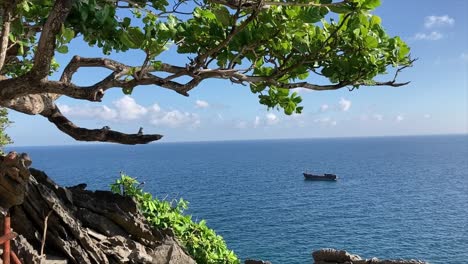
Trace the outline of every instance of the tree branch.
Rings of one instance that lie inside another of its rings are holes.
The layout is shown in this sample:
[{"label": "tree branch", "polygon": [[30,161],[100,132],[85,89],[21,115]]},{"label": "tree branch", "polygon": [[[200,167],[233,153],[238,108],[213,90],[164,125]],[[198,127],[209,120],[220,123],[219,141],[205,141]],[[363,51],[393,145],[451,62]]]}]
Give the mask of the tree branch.
[{"label": "tree branch", "polygon": [[[203,54],[196,57],[193,61],[197,63],[197,66],[201,66],[201,65],[206,59],[220,51],[223,48],[227,46],[234,37],[246,27],[250,24],[251,21],[257,17],[263,4],[263,0],[258,0],[252,12],[248,18],[243,21],[239,26],[235,25],[232,27],[231,31],[227,37],[220,43],[217,46]],[[241,11],[240,9],[241,3],[239,3],[238,9],[235,15],[237,17]],[[234,22],[236,24],[236,18]]]},{"label": "tree branch", "polygon": [[1,31],[0,36],[0,73],[4,65],[7,53],[9,40],[10,29],[13,16],[12,12],[15,7],[16,3],[16,1],[4,1],[3,4],[1,15],[3,22]]},{"label": "tree branch", "polygon": [[[263,9],[269,8],[271,6],[290,6],[309,7],[313,6],[314,7],[339,7],[347,4],[348,0],[343,0],[345,1],[326,4],[322,3],[314,3],[310,1],[304,3],[298,2],[268,1],[264,1],[260,7]],[[209,2],[219,4],[235,9],[237,9],[239,6],[244,9],[246,8],[250,8],[257,5],[258,1],[254,0],[209,0]]]},{"label": "tree branch", "polygon": [[30,72],[30,73],[35,79],[39,79],[46,78],[48,75],[50,70],[51,62],[53,58],[56,44],[56,36],[59,32],[63,23],[71,10],[72,4],[72,0],[57,0],[54,5],[53,9],[51,11],[43,28],[34,59],[34,64]]},{"label": "tree branch", "polygon": [[108,142],[131,145],[140,144],[146,144],[161,139],[163,135],[155,134],[142,135],[142,133],[132,134],[127,134],[111,130],[107,127],[100,129],[89,129],[78,127],[64,116],[60,111],[56,105],[52,109],[42,112],[41,115],[47,118],[51,122],[55,124],[57,128],[66,134],[79,141],[91,141]]}]

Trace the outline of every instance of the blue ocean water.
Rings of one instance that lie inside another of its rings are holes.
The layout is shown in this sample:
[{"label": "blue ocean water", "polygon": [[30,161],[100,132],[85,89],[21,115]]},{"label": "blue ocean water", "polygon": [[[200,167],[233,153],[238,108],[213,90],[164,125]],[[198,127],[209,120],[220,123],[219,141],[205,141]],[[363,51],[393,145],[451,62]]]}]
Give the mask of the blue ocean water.
[{"label": "blue ocean water", "polygon": [[[468,256],[468,136],[389,137],[375,138],[244,141],[196,143],[161,143],[142,146],[90,145],[55,147],[21,147],[14,150],[28,152],[33,160],[33,166],[44,171],[57,182],[64,185],[74,185],[85,181],[90,189],[106,189],[123,171],[145,182],[145,189],[161,198],[172,199],[182,197],[190,202],[190,212],[195,219],[206,219],[208,224],[224,237],[228,244],[242,259],[253,258],[269,260],[275,263],[312,263],[311,251],[325,247],[344,249],[364,257],[424,259],[433,263],[466,263]],[[340,178],[337,182],[312,182],[303,180],[302,171],[337,174]]]}]

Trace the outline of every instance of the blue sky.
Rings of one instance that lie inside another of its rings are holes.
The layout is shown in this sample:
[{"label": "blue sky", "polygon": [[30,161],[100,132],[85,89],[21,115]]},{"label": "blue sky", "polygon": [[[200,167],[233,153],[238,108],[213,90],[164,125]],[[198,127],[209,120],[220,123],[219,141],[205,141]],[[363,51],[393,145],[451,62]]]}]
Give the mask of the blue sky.
[{"label": "blue sky", "polygon": [[[90,128],[98,128],[107,125],[116,130],[135,134],[141,125],[146,133],[159,133],[165,135],[163,142],[254,139],[337,137],[449,134],[468,133],[468,26],[468,1],[462,0],[440,1],[433,0],[421,1],[383,0],[381,5],[374,13],[382,17],[384,26],[390,35],[399,35],[412,47],[412,57],[419,58],[414,67],[405,70],[400,76],[401,81],[412,81],[409,85],[400,88],[382,87],[363,87],[352,92],[345,90],[319,92],[299,91],[303,98],[304,114],[289,116],[275,110],[268,111],[258,103],[258,98],[246,87],[219,80],[204,82],[190,93],[188,98],[155,86],[138,87],[130,97],[123,95],[121,91],[116,89],[108,91],[102,103],[93,103],[73,100],[63,97],[58,102],[63,112],[78,125]],[[17,146],[83,144],[62,133],[41,116],[30,116],[10,111],[10,119],[15,122],[7,130]],[[57,56],[58,61],[64,64],[74,55],[93,57],[100,56],[95,50],[76,41],[70,44],[70,54]],[[79,84],[90,84],[97,80],[104,72],[95,69],[81,70],[74,78]],[[137,65],[143,61],[143,55],[135,53],[128,54],[120,53],[112,56],[126,63]],[[169,53],[164,58],[175,64]]]}]

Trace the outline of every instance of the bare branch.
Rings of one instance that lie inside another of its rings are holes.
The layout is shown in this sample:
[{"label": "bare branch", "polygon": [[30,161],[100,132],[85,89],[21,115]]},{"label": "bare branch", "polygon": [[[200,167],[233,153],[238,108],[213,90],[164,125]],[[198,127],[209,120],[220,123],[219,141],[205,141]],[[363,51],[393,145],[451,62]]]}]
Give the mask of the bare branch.
[{"label": "bare branch", "polygon": [[114,60],[103,58],[85,58],[78,56],[74,56],[67,66],[65,68],[60,79],[61,82],[70,83],[73,75],[81,67],[101,67],[106,68],[114,72],[121,72],[125,69],[129,69],[131,67]]},{"label": "bare branch", "polygon": [[47,19],[40,37],[37,49],[35,53],[34,62],[33,68],[32,68],[30,73],[36,79],[41,79],[47,77],[49,73],[52,59],[54,54],[56,43],[56,36],[59,32],[63,23],[71,10],[72,4],[72,0],[57,0]]},{"label": "bare branch", "polygon": [[163,135],[155,134],[151,134],[145,135],[141,133],[133,134],[127,134],[111,130],[107,127],[103,127],[102,129],[89,129],[78,127],[64,116],[60,111],[56,105],[55,107],[41,113],[45,117],[51,122],[55,124],[57,128],[66,134],[79,141],[91,141],[108,142],[131,145],[140,144],[146,144],[161,139]]}]

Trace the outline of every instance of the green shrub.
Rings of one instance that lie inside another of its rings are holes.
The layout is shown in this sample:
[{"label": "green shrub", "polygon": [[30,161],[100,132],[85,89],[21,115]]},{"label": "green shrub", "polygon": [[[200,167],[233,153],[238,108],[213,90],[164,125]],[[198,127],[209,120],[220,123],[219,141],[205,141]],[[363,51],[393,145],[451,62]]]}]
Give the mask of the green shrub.
[{"label": "green shrub", "polygon": [[0,107],[0,154],[3,154],[3,148],[5,145],[13,143],[9,136],[7,135],[5,131],[8,126],[12,123],[8,118],[8,112],[6,108]]},{"label": "green shrub", "polygon": [[216,234],[215,231],[209,228],[204,220],[197,223],[193,221],[190,215],[185,215],[184,212],[188,207],[188,202],[182,199],[175,203],[157,199],[149,193],[143,191],[141,185],[136,179],[121,173],[120,177],[116,182],[110,185],[112,192],[127,196],[134,197],[138,203],[140,209],[149,222],[156,228],[171,228],[178,239],[197,263],[202,263],[213,264],[211,263],[239,264],[240,261],[232,250],[228,249],[226,244],[222,237]]}]

